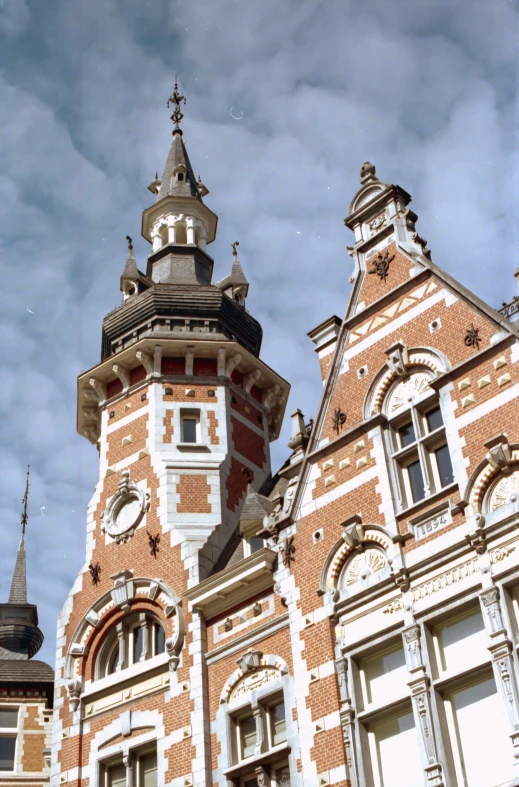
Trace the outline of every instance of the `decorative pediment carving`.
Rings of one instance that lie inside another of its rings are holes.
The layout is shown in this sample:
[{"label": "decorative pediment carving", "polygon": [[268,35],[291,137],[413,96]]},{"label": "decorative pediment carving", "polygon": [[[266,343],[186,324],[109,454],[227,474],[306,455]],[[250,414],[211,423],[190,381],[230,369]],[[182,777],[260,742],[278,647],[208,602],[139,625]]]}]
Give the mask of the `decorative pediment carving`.
[{"label": "decorative pediment carving", "polygon": [[393,373],[400,377],[405,377],[408,373],[409,356],[407,346],[401,342],[397,342],[384,352],[388,358],[387,365]]}]

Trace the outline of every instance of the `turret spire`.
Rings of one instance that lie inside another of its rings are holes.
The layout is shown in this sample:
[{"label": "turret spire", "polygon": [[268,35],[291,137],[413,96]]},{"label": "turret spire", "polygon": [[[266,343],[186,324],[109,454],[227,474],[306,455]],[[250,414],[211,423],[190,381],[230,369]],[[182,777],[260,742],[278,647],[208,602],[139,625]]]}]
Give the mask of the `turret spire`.
[{"label": "turret spire", "polygon": [[27,604],[26,562],[25,543],[24,544],[26,527],[28,519],[28,512],[27,512],[29,488],[30,488],[29,480],[30,466],[28,466],[25,493],[22,501],[23,505],[23,510],[21,518],[21,525],[22,533],[17,555],[11,586],[9,598],[9,603],[18,604]]}]

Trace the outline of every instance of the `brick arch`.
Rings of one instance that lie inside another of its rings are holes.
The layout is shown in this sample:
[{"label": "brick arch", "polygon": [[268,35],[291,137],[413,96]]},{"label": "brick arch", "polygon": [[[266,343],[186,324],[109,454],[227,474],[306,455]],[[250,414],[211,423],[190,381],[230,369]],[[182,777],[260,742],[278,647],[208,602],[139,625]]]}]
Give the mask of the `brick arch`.
[{"label": "brick arch", "polygon": [[70,641],[65,660],[64,676],[73,709],[77,707],[83,686],[86,666],[93,661],[87,658],[92,647],[95,655],[105,634],[124,613],[146,607],[153,611],[162,620],[172,618],[172,634],[167,640],[166,647],[170,660],[170,668],[175,670],[183,646],[185,633],[184,617],[181,598],[163,581],[156,579],[132,577],[129,571],[118,584],[98,598],[85,614],[78,625]]},{"label": "brick arch", "polygon": [[[367,393],[364,406],[364,417],[368,418],[381,412],[384,401],[388,392],[392,385],[397,379],[397,374],[385,365],[375,377]],[[409,362],[409,366],[413,367],[416,372],[422,369],[432,371],[434,376],[441,374],[449,369],[450,365],[447,359],[443,354],[429,348],[417,348],[408,350]]]},{"label": "brick arch", "polygon": [[[501,468],[492,466],[487,457],[477,465],[468,482],[463,497],[463,503],[471,509],[467,513],[477,514],[482,512],[483,507],[486,495],[497,480],[499,476],[505,476]],[[510,469],[512,472],[519,469],[519,444],[515,444],[510,446],[512,458]]]},{"label": "brick arch", "polygon": [[[244,666],[240,665],[230,676],[227,680],[222,690],[220,697],[220,705],[227,704],[231,694],[237,685],[246,675],[262,669],[270,669],[275,670],[279,673],[277,678],[281,678],[289,674],[289,670],[286,661],[279,656],[272,654],[264,654],[259,651],[249,651],[257,656],[257,666],[253,669],[248,669]],[[238,663],[243,662],[241,658]]]},{"label": "brick arch", "polygon": [[[348,546],[342,536],[336,543],[329,554],[322,571],[321,575],[319,592],[322,593],[336,588],[338,583],[339,577],[347,560],[355,550],[355,548]],[[367,547],[374,545],[381,547],[386,554],[389,552],[392,542],[390,537],[382,526],[375,525],[368,525],[364,531],[363,545]]]}]

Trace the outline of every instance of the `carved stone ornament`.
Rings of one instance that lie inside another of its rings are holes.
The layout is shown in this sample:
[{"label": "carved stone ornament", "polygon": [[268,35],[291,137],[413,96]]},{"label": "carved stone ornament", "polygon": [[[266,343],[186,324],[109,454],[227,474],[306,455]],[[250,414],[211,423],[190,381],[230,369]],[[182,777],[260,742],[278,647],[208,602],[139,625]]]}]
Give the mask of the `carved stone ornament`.
[{"label": "carved stone ornament", "polygon": [[366,579],[373,574],[383,569],[388,565],[387,560],[384,554],[381,550],[373,548],[368,548],[363,552],[354,556],[346,565],[343,575],[343,584],[347,587],[355,583]]},{"label": "carved stone ornament", "polygon": [[125,543],[133,536],[144,515],[149,510],[150,496],[149,492],[142,490],[135,482],[131,481],[129,471],[124,471],[116,493],[112,498],[103,514],[102,531],[108,534],[118,543]]},{"label": "carved stone ornament", "polygon": [[245,694],[246,694],[280,678],[280,674],[279,670],[273,667],[263,667],[253,672],[246,674],[238,683],[232,691],[228,700],[233,700]]},{"label": "carved stone ornament", "polygon": [[387,221],[385,213],[383,212],[372,219],[368,224],[371,235],[375,234],[377,232],[386,225]]},{"label": "carved stone ornament", "polygon": [[489,499],[488,510],[493,511],[511,502],[515,502],[519,500],[519,469],[508,476],[502,477],[496,482],[491,492]]},{"label": "carved stone ornament", "polygon": [[400,377],[405,377],[408,372],[409,355],[406,345],[401,342],[397,342],[385,351],[388,358],[387,365],[393,373]]},{"label": "carved stone ornament", "polygon": [[427,374],[422,372],[418,372],[398,383],[391,393],[388,400],[387,409],[389,413],[393,413],[403,407],[411,405],[412,403],[430,390],[429,383],[431,377]]},{"label": "carved stone ornament", "polygon": [[67,682],[66,686],[70,704],[72,711],[75,712],[79,705],[80,701],[82,684],[81,685],[81,680],[77,678],[73,678]]},{"label": "carved stone ornament", "polygon": [[276,545],[278,541],[280,528],[279,523],[285,516],[283,509],[283,504],[284,500],[282,496],[278,494],[273,501],[273,509],[270,514],[266,514],[263,520],[263,525]]}]

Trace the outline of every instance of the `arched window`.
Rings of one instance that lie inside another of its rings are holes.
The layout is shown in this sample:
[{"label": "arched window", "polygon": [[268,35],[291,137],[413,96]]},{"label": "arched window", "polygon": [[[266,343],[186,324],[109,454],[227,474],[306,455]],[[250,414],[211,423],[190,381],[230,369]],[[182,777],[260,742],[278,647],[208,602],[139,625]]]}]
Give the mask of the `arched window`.
[{"label": "arched window", "polygon": [[165,224],[160,227],[160,231],[161,245],[162,247],[168,244],[168,228]]},{"label": "arched window", "polygon": [[454,482],[452,466],[441,409],[436,392],[428,385],[432,375],[429,372],[418,370],[409,376],[398,382],[389,390],[384,406],[389,424],[389,451],[392,462],[392,475],[395,480],[401,507],[406,508],[439,491]]},{"label": "arched window", "polygon": [[125,669],[133,665],[157,656],[165,651],[165,634],[163,626],[156,616],[146,611],[129,615],[109,630],[101,647],[96,663],[95,678],[100,679]]},{"label": "arched window", "polygon": [[175,225],[175,244],[187,244],[187,229],[185,221],[178,221]]},{"label": "arched window", "polygon": [[485,503],[485,507],[488,512],[492,512],[512,502],[519,500],[519,468],[505,474],[500,474],[497,479],[491,485],[487,493]]}]

